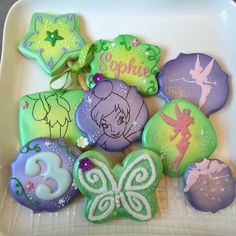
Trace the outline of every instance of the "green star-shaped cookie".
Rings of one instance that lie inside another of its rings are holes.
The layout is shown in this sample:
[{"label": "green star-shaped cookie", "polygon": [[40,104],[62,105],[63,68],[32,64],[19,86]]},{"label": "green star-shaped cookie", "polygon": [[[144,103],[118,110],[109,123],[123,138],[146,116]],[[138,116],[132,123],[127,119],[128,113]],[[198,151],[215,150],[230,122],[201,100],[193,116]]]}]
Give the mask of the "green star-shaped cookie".
[{"label": "green star-shaped cookie", "polygon": [[54,15],[42,13],[36,13],[32,15],[30,29],[23,39],[20,43],[18,48],[22,54],[28,57],[36,60],[47,74],[53,76],[64,66],[66,62],[72,59],[77,59],[79,55],[81,49],[86,43],[79,33],[79,24],[76,15],[72,14]]}]

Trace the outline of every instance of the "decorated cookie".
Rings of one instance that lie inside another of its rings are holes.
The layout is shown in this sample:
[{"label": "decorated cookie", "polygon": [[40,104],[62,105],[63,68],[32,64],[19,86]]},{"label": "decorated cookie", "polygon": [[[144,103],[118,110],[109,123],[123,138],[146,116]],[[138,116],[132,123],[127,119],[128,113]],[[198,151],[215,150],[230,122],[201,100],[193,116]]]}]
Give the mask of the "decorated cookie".
[{"label": "decorated cookie", "polygon": [[72,170],[76,159],[80,154],[80,151],[75,147],[68,147],[63,139],[55,139],[55,140],[44,138],[37,138],[26,144],[20,151],[15,161],[11,165],[11,173],[9,187],[14,198],[21,204],[33,210],[34,213],[44,211],[53,212],[57,211],[71,203],[76,196],[78,192],[77,188],[73,180]]},{"label": "decorated cookie", "polygon": [[75,111],[78,105],[82,101],[84,92],[81,90],[67,90],[69,91],[57,92],[47,92],[37,93],[29,95],[24,96],[20,99],[19,110],[19,126],[20,140],[22,145],[24,145],[31,140],[38,137],[61,138],[65,138],[66,142],[70,144],[75,144],[77,143],[80,148],[85,148],[88,144],[88,139],[77,127],[75,123],[74,116]]},{"label": "decorated cookie", "polygon": [[158,71],[157,62],[159,61],[160,53],[160,48],[157,46],[146,44],[141,43],[137,38],[131,35],[120,35],[113,40],[114,41],[99,40],[95,42],[95,51],[93,60],[91,62],[91,71],[87,78],[87,84],[91,89],[95,85],[92,79],[95,73],[102,73],[107,78],[113,78],[120,79],[124,81],[129,85],[136,86],[138,91],[143,95],[147,96],[152,95],[157,93],[158,89],[158,85],[156,79],[156,75]]},{"label": "decorated cookie", "polygon": [[190,204],[196,209],[201,211],[214,213],[221,209],[225,208],[232,203],[235,197],[235,182],[232,175],[230,168],[226,164],[219,160],[213,160],[204,159],[200,162],[196,163],[190,165],[186,170],[184,176],[184,191]]},{"label": "decorated cookie", "polygon": [[142,138],[144,146],[145,147],[158,153],[162,159],[165,173],[171,176],[181,176],[189,164],[200,160],[204,157],[209,157],[214,151],[217,145],[217,139],[215,131],[212,125],[205,115],[194,105],[186,100],[176,99],[168,103],[150,119],[144,129]]},{"label": "decorated cookie", "polygon": [[54,75],[62,69],[66,62],[72,59],[76,59],[79,57],[81,49],[85,44],[85,40],[80,36],[79,25],[78,20],[76,15],[72,14],[54,15],[42,13],[36,13],[32,15],[30,27],[29,31],[20,43],[18,47],[21,53],[27,57],[37,60],[37,61],[44,71],[51,76]]},{"label": "decorated cookie", "polygon": [[148,111],[145,103],[142,97],[137,92],[136,88],[128,85],[121,80],[113,79],[107,79],[98,83],[92,90],[84,92],[84,98],[82,102],[78,107],[75,117],[78,126],[88,137],[89,144],[94,145],[96,144],[109,151],[118,151],[128,146],[133,142],[141,138],[142,130],[148,119]]},{"label": "decorated cookie", "polygon": [[192,102],[197,106],[207,115],[209,115],[214,112],[222,108],[225,104],[227,100],[228,96],[228,77],[226,73],[222,71],[219,65],[216,60],[209,56],[205,54],[200,53],[186,54],[181,53],[177,58],[168,62],[162,67],[158,76],[159,85],[160,85],[159,95],[167,101],[178,98],[185,99]]},{"label": "decorated cookie", "polygon": [[104,155],[98,152],[92,151],[85,152],[77,160],[74,166],[74,179],[79,189],[84,196],[88,198],[85,208],[85,215],[88,220],[94,223],[104,223],[115,217],[128,217],[135,220],[143,221],[150,220],[157,211],[157,204],[155,194],[155,190],[159,184],[162,173],[162,165],[161,160],[157,154],[151,151],[144,149],[132,152],[124,159],[123,166],[118,164],[113,167]]}]

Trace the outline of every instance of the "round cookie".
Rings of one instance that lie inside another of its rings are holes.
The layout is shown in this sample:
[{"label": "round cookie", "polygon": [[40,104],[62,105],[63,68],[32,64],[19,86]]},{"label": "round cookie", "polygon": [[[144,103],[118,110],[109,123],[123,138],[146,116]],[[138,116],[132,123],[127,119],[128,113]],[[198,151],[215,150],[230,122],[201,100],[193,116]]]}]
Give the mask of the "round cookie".
[{"label": "round cookie", "polygon": [[76,15],[72,14],[54,15],[43,13],[34,13],[31,18],[30,29],[20,43],[18,47],[20,52],[27,57],[37,60],[39,64],[46,73],[51,76],[57,74],[69,60],[78,58],[80,54],[80,51],[85,44],[84,40],[80,34],[78,19]]},{"label": "round cookie", "polygon": [[27,143],[20,151],[17,156],[16,160],[11,163],[11,173],[9,185],[10,190],[14,198],[21,204],[31,209],[35,213],[43,211],[54,212],[63,208],[71,203],[78,193],[76,186],[73,180],[72,170],[76,159],[80,154],[80,151],[74,146],[68,147],[63,139],[56,139],[54,140],[46,138],[37,138]]},{"label": "round cookie", "polygon": [[65,140],[68,144],[73,145],[77,143],[80,148],[86,148],[89,143],[86,142],[87,138],[77,127],[74,118],[74,114],[77,107],[83,99],[84,94],[83,90],[80,90],[70,90],[59,92],[44,92],[36,93],[28,95],[21,97],[19,105],[19,131],[20,141],[22,145],[24,145],[31,140],[38,137],[61,138],[65,138]]},{"label": "round cookie", "polygon": [[79,189],[84,196],[88,198],[86,205],[84,209],[86,218],[93,223],[104,223],[115,217],[128,217],[135,220],[144,221],[152,219],[158,208],[156,200],[155,191],[160,181],[162,173],[162,163],[160,157],[155,153],[146,149],[142,149],[129,153],[123,161],[123,165],[118,164],[113,167],[106,157],[101,153],[93,151],[89,151],[82,154],[77,160],[74,166],[74,179]]},{"label": "round cookie", "polygon": [[85,133],[88,137],[89,144],[94,145],[96,144],[109,151],[118,151],[129,146],[133,142],[141,138],[142,130],[148,119],[148,111],[145,103],[142,97],[137,92],[136,88],[128,85],[121,80],[113,79],[107,79],[100,82],[91,90],[85,91],[83,100],[76,111],[75,118],[77,124],[80,130]]},{"label": "round cookie", "polygon": [[160,88],[158,94],[168,102],[170,100],[179,98],[181,99],[185,99],[193,103],[201,109],[207,116],[216,111],[222,108],[225,104],[227,100],[229,92],[228,89],[228,77],[226,73],[222,71],[219,65],[215,59],[205,54],[199,53],[186,54],[180,53],[177,58],[169,61],[162,67],[158,75],[158,80]]},{"label": "round cookie", "polygon": [[233,178],[230,168],[222,161],[213,159],[209,160],[208,159],[204,159],[200,162],[189,165],[184,174],[184,191],[190,204],[196,209],[200,211],[209,212],[214,213],[221,209],[225,208],[232,203],[235,197],[235,181]]},{"label": "round cookie", "polygon": [[94,42],[95,50],[93,59],[90,64],[91,70],[86,79],[87,86],[91,88],[95,86],[93,79],[94,74],[98,73],[102,73],[105,78],[114,78],[122,80],[131,86],[136,86],[139,93],[145,96],[149,96],[157,93],[158,89],[158,83],[157,85],[156,75],[159,71],[157,66],[160,56],[160,48],[154,45],[141,43],[135,36],[129,35],[120,35],[111,41],[103,40],[98,40]]},{"label": "round cookie", "polygon": [[217,139],[215,131],[212,125],[205,115],[194,105],[186,100],[176,99],[168,103],[157,112],[148,122],[145,127],[142,135],[142,139],[144,147],[157,152],[161,157],[163,161],[164,171],[167,175],[174,176],[182,176],[188,165],[192,163],[200,160],[204,157],[209,157],[214,151],[217,145]]}]

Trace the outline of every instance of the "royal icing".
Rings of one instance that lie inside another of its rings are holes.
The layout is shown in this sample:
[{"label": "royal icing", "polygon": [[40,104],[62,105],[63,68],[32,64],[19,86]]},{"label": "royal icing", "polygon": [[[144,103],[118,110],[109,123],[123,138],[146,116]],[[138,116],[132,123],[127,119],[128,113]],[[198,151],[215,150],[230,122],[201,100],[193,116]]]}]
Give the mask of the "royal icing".
[{"label": "royal icing", "polygon": [[[56,182],[57,186],[57,190],[56,191],[52,193],[51,190],[48,185],[44,184],[39,184],[36,189],[35,193],[37,197],[43,200],[51,200],[56,198],[64,194],[67,190],[72,182],[72,177],[70,173],[67,169],[63,168],[61,168],[61,159],[57,154],[50,152],[42,152],[37,154],[36,154],[31,157],[26,161],[25,166],[25,175],[32,176],[36,176],[40,175],[45,178],[44,179],[45,181],[49,179],[51,179]],[[42,161],[46,164],[46,172],[42,173],[41,172],[40,164],[37,162]]]},{"label": "royal icing", "polygon": [[[64,138],[68,144],[79,144],[78,147],[81,148],[86,148],[88,145],[87,138],[77,127],[75,123],[74,116],[74,112],[77,107],[82,101],[84,92],[81,90],[69,90],[61,92],[42,92],[28,95],[21,97],[19,104],[19,129],[20,141],[22,145],[24,145],[31,140],[38,137],[60,138]],[[27,110],[22,106],[27,103]]]},{"label": "royal icing", "polygon": [[[89,221],[96,223],[101,223],[110,219],[115,215],[127,215],[136,220],[150,220],[154,213],[156,204],[153,197],[153,193],[159,182],[162,170],[162,167],[160,159],[155,153],[144,149],[129,154],[124,161],[124,168],[118,165],[113,168],[111,166],[103,155],[99,153],[90,151],[82,154],[82,155],[76,162],[74,168],[74,177],[78,187],[83,194],[89,198],[86,209],[86,215]],[[86,171],[79,167],[79,163],[83,160],[83,156],[89,158],[92,162],[92,168]],[[121,213],[122,211],[127,213]]]},{"label": "royal icing", "polygon": [[80,105],[79,105],[75,115],[76,122],[80,130],[88,136],[88,143],[92,145],[98,144],[100,146],[104,149],[110,151],[118,151],[130,145],[141,137],[142,130],[148,118],[148,111],[145,103],[142,97],[137,92],[135,88],[127,85],[122,81],[114,79],[109,80],[107,79],[101,82],[100,82],[91,90],[85,92],[84,99]]},{"label": "royal icing", "polygon": [[222,161],[213,159],[214,160],[203,159],[202,161],[190,165],[186,170],[184,176],[184,191],[187,198],[192,206],[198,210],[203,211],[209,211],[215,213],[215,212],[228,206],[234,200],[235,196],[235,182],[233,178],[232,174],[228,166],[224,163]]},{"label": "royal icing", "polygon": [[215,59],[203,53],[183,54],[181,53],[177,58],[168,62],[161,68],[158,78],[160,86],[159,95],[168,101],[176,98],[180,98],[188,100],[192,102],[198,106],[207,116],[214,112],[222,108],[226,102],[228,95],[228,76],[223,72],[218,64]]},{"label": "royal icing", "polygon": [[39,138],[31,141],[24,146],[20,151],[15,161],[11,165],[10,189],[13,196],[19,203],[31,209],[36,213],[42,211],[54,212],[66,206],[74,199],[77,194],[77,189],[73,186],[72,169],[76,159],[80,154],[80,150],[67,146],[63,139],[55,139],[55,140],[44,138]]},{"label": "royal icing", "polygon": [[212,125],[205,115],[195,106],[189,102],[184,100],[176,99],[170,102],[163,107],[149,120],[144,129],[142,136],[142,140],[145,147],[155,151],[163,158],[164,170],[169,176],[181,176],[189,164],[197,160],[200,160],[211,155],[215,149],[217,144],[217,140],[215,131]]},{"label": "royal icing", "polygon": [[120,79],[124,81],[129,85],[136,86],[138,91],[143,95],[149,96],[154,94],[158,92],[158,87],[156,79],[156,75],[158,71],[157,63],[159,60],[160,55],[160,51],[159,47],[153,45],[141,43],[138,39],[131,35],[120,35],[112,41],[99,40],[94,43],[96,48],[94,54],[93,60],[91,62],[91,71],[87,78],[87,85],[91,88],[95,86],[95,85],[92,79],[95,73],[102,73],[107,78],[113,78]]},{"label": "royal icing", "polygon": [[34,13],[31,19],[30,30],[22,40],[19,45],[19,49],[22,54],[28,57],[35,59],[47,74],[51,75],[55,75],[65,64],[68,60],[73,59],[77,59],[82,48],[85,44],[84,40],[81,36],[79,30],[79,25],[77,17],[73,14],[55,15],[48,14],[42,13]]},{"label": "royal icing", "polygon": [[[184,156],[189,144],[189,139],[191,138],[191,134],[189,130],[189,126],[194,123],[194,119],[190,116],[191,110],[187,109],[183,109],[182,113],[179,108],[178,104],[176,104],[175,109],[176,120],[172,118],[161,112],[160,113],[161,116],[163,120],[164,121],[173,128],[173,135],[170,135],[170,141],[174,141],[180,133],[181,137],[180,141],[176,144],[176,148],[177,148],[179,153],[178,154],[175,158],[174,162],[175,166],[176,173],[179,169],[180,162],[181,162]],[[170,164],[169,168],[172,168],[172,165]]]}]

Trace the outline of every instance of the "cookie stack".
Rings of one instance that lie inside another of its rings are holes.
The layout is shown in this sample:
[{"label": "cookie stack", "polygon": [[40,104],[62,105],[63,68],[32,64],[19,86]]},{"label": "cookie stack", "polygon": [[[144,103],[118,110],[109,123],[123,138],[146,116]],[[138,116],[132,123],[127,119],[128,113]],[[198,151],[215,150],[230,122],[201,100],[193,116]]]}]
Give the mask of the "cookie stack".
[{"label": "cookie stack", "polygon": [[[67,206],[80,194],[88,198],[85,208],[85,217],[93,223],[104,223],[115,217],[126,217],[142,221],[151,220],[158,210],[157,200],[155,194],[163,172],[171,177],[184,176],[183,190],[190,204],[198,210],[215,212],[228,206],[234,199],[234,181],[230,168],[220,160],[209,159],[217,147],[217,138],[215,130],[208,117],[223,107],[228,99],[228,76],[221,69],[215,59],[203,53],[179,54],[178,58],[168,61],[159,71],[158,64],[161,53],[159,46],[143,43],[133,35],[120,35],[111,41],[100,39],[89,45],[81,35],[77,16],[73,14],[54,15],[43,13],[35,13],[32,17],[29,31],[19,44],[19,50],[24,56],[34,59],[51,78],[49,82],[50,91],[40,92],[23,96],[19,103],[19,135],[21,148],[15,161],[11,163],[10,191],[16,200],[36,213],[42,211],[55,212]],[[102,150],[109,152],[120,151],[141,140],[142,148],[129,152],[121,164],[113,166]],[[144,96],[161,96],[167,103],[150,118]],[[62,83],[60,87],[55,87],[56,82]],[[91,150],[95,146],[100,147],[96,150]],[[78,84],[78,87],[70,88]]]}]

